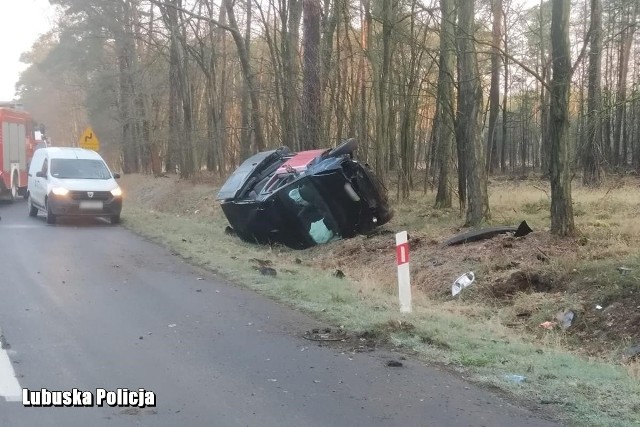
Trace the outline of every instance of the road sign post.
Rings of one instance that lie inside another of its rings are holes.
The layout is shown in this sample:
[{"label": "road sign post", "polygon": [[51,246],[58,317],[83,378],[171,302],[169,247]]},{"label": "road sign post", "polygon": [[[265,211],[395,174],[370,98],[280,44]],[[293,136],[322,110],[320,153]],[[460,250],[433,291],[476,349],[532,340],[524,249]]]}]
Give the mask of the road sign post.
[{"label": "road sign post", "polygon": [[95,151],[99,151],[100,147],[100,142],[97,136],[94,132],[91,127],[87,127],[83,132],[79,140],[79,147]]},{"label": "road sign post", "polygon": [[406,231],[404,231],[396,234],[396,251],[397,259],[398,281],[399,290],[400,312],[403,313],[410,313],[412,309],[410,281],[409,256],[409,251],[408,236]]}]

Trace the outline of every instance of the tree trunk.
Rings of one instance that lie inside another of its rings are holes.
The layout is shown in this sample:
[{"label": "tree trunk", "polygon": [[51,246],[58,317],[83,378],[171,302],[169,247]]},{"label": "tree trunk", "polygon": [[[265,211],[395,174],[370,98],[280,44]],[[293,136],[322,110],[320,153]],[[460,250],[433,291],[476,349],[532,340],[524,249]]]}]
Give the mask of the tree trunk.
[{"label": "tree trunk", "polygon": [[132,15],[129,1],[121,2],[119,13],[121,20],[120,34],[116,36],[116,47],[118,56],[119,76],[119,115],[121,127],[123,160],[123,173],[135,173],[139,171],[138,146],[136,115],[137,117],[135,90],[133,80],[133,57],[135,54],[135,42],[133,38],[132,27]]},{"label": "tree trunk", "polygon": [[575,230],[572,207],[570,163],[569,154],[569,99],[571,79],[569,32],[570,0],[552,0],[551,40],[552,44],[552,69],[550,117],[551,165],[551,233],[561,236],[566,236],[574,234]]},{"label": "tree trunk", "polygon": [[453,78],[455,70],[455,15],[454,0],[440,0],[441,16],[440,47],[440,61],[437,91],[436,117],[433,127],[435,136],[437,132],[437,152],[439,172],[438,186],[435,203],[435,208],[448,208],[452,206],[452,188],[451,184],[452,152],[454,137],[455,120],[454,115],[454,85]]},{"label": "tree trunk", "polygon": [[492,173],[498,166],[497,135],[496,127],[498,115],[500,107],[500,65],[502,61],[499,50],[502,36],[502,0],[492,0],[491,5],[493,20],[493,24],[491,62],[491,79],[489,97],[489,115],[487,141],[487,153],[486,166],[489,173]]},{"label": "tree trunk", "polygon": [[464,147],[464,153],[466,165],[467,204],[466,219],[466,225],[477,226],[490,216],[488,201],[487,184],[482,145],[480,134],[481,129],[480,116],[482,104],[482,90],[480,85],[474,37],[474,8],[475,0],[467,0],[458,5],[458,57],[459,80],[457,131],[458,145]]},{"label": "tree trunk", "polygon": [[281,30],[281,44],[282,66],[283,82],[282,89],[283,113],[280,119],[282,128],[283,145],[298,149],[302,148],[301,145],[298,132],[300,125],[299,121],[298,76],[299,66],[297,52],[298,52],[299,32],[298,28],[301,16],[301,0],[286,0],[280,2]]},{"label": "tree trunk", "polygon": [[179,43],[176,32],[178,18],[177,17],[177,0],[171,0],[171,4],[175,7],[168,7],[164,13],[167,26],[170,32],[169,61],[169,118],[168,116],[169,134],[167,144],[167,150],[165,156],[165,167],[168,172],[175,173],[179,163],[179,143],[182,126],[181,114],[180,113],[181,101],[177,81],[178,83],[180,77],[179,70],[180,65],[179,50]]},{"label": "tree trunk", "polygon": [[301,133],[301,144],[303,149],[311,149],[320,147],[321,115],[321,94],[319,69],[320,27],[320,15],[321,9],[319,0],[303,0],[303,39],[304,43],[303,66],[302,120]]},{"label": "tree trunk", "polygon": [[599,187],[602,182],[602,141],[601,110],[602,106],[601,97],[601,73],[602,51],[602,7],[601,0],[591,0],[591,29],[588,74],[587,127],[586,145],[583,152],[583,185],[593,187]]},{"label": "tree trunk", "polygon": [[[540,118],[541,140],[541,169],[544,177],[550,176],[550,154],[551,150],[550,145],[549,126],[549,95],[546,84],[542,84],[540,91]],[[539,7],[539,14],[538,18],[539,22],[540,58],[540,74],[544,83],[549,83],[548,53],[546,52],[544,39],[545,29],[545,20],[543,12],[545,3],[544,0],[541,0]]]},{"label": "tree trunk", "polygon": [[[241,129],[240,152],[240,163],[250,156],[251,150],[251,117],[250,90],[245,80],[242,90],[241,101]],[[245,46],[247,55],[250,55],[251,21],[251,10],[252,0],[247,0],[246,3],[247,19],[245,31]],[[232,0],[224,0],[228,2]]]},{"label": "tree trunk", "polygon": [[630,52],[633,40],[633,36],[635,31],[636,16],[638,8],[637,2],[632,10],[623,11],[622,27],[620,36],[619,55],[618,78],[615,120],[613,143],[613,156],[614,166],[626,166],[627,161],[626,152],[622,153],[623,146],[622,141],[624,134],[625,123],[624,118],[626,106],[627,78],[629,67]]}]

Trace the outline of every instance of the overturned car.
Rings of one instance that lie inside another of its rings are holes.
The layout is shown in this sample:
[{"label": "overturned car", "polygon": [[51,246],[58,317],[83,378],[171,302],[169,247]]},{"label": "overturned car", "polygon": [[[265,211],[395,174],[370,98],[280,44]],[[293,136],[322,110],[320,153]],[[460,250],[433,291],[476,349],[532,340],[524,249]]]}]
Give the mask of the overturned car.
[{"label": "overturned car", "polygon": [[248,242],[267,243],[281,243],[295,249],[302,249],[334,240],[370,232],[374,228],[388,222],[393,216],[384,186],[368,167],[353,159],[353,153],[357,147],[356,139],[350,139],[333,149],[292,152],[286,147],[258,153],[241,164],[220,189],[217,197],[229,222],[239,237]]}]

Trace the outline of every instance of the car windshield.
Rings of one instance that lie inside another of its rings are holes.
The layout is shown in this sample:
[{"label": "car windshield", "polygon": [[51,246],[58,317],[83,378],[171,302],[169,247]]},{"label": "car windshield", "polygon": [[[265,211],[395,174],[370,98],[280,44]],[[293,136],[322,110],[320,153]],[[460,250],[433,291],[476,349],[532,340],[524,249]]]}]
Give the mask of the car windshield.
[{"label": "car windshield", "polygon": [[51,176],[61,179],[100,179],[105,180],[111,178],[111,175],[107,167],[103,161],[95,159],[51,159]]}]

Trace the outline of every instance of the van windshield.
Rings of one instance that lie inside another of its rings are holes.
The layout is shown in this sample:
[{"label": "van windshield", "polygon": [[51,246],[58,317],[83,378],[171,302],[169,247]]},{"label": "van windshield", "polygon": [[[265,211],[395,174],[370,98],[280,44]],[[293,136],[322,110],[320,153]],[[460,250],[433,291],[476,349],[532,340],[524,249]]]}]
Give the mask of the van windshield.
[{"label": "van windshield", "polygon": [[105,180],[111,178],[111,175],[106,165],[103,161],[94,159],[51,159],[51,163],[50,172],[52,176],[61,179],[100,179]]}]

